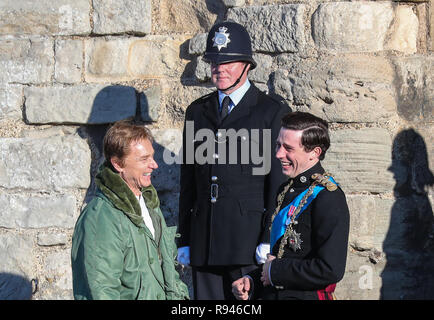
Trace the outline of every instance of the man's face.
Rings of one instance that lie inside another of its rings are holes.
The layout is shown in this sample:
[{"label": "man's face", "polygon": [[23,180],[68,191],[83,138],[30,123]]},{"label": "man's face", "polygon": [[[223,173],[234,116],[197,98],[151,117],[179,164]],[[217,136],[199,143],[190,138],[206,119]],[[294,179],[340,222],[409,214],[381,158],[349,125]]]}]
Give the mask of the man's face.
[{"label": "man's face", "polygon": [[317,153],[313,150],[307,153],[301,143],[302,130],[292,130],[284,128],[281,128],[276,144],[276,158],[280,160],[282,167],[282,173],[289,177],[293,178],[297,176],[310,168],[319,161]]},{"label": "man's face", "polygon": [[141,188],[151,185],[151,174],[158,166],[153,157],[154,155],[154,150],[150,141],[146,139],[138,141],[133,141],[130,146],[130,152],[123,158],[123,164],[119,164],[115,167],[119,172],[121,177],[126,183],[136,196],[141,194]]},{"label": "man's face", "polygon": [[[241,74],[247,62],[231,62],[227,63],[218,65],[214,63],[211,63],[211,78],[212,82],[216,87],[217,89],[222,90],[229,87],[235,83],[235,82]],[[246,81],[247,77],[247,72],[250,67],[248,66],[241,79],[238,85],[224,92],[227,94],[229,94],[234,91],[238,88]]]}]

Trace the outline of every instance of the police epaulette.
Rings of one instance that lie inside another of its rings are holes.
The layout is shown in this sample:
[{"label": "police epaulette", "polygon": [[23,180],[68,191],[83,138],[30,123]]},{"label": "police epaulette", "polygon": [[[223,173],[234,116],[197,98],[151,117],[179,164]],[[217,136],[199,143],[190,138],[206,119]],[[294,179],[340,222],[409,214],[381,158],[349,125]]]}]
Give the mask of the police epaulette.
[{"label": "police epaulette", "polygon": [[320,184],[327,188],[328,191],[335,191],[337,188],[338,187],[336,183],[333,182],[328,178],[332,176],[331,175],[327,173],[322,174],[316,173],[312,175],[312,178]]}]

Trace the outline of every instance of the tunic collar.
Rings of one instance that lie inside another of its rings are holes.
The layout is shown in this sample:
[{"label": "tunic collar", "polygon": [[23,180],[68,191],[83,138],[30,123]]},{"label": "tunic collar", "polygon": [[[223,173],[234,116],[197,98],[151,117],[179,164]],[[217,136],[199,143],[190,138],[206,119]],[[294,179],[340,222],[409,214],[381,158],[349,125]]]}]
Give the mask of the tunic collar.
[{"label": "tunic collar", "polygon": [[312,179],[312,175],[315,173],[319,173],[321,174],[325,172],[319,161],[318,163],[314,165],[314,166],[300,174],[294,178],[291,180],[293,180],[293,184],[291,185],[295,188],[299,188],[302,187],[306,188],[310,187],[308,186],[313,183],[314,179]]}]

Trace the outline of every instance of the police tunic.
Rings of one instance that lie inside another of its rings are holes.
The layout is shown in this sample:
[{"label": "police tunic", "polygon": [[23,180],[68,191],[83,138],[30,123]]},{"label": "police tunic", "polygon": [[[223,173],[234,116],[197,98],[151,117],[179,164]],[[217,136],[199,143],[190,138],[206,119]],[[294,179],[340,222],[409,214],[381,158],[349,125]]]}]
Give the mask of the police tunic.
[{"label": "police tunic", "polygon": [[[233,110],[221,122],[218,110],[218,95],[216,91],[193,102],[186,110],[183,138],[183,163],[181,167],[179,211],[179,231],[181,235],[177,246],[190,246],[190,262],[192,266],[219,266],[255,264],[255,250],[258,244],[269,241],[269,231],[265,223],[271,216],[274,205],[274,198],[279,186],[285,179],[282,173],[279,161],[274,157],[276,140],[279,132],[283,115],[291,111],[289,107],[262,92],[252,84],[244,96]],[[263,157],[265,146],[271,150],[264,161],[269,161],[270,169],[266,174],[252,174],[254,168],[267,167],[262,163],[258,163],[252,155],[253,150]],[[205,133],[210,132],[214,135],[206,140],[198,136],[200,132]],[[188,122],[195,124],[193,134],[189,135]],[[231,139],[221,133],[225,130],[233,130]],[[208,158],[204,164],[197,158],[202,154]],[[270,136],[264,140],[264,129],[270,130]],[[242,151],[248,144],[250,149],[247,153]]]}]

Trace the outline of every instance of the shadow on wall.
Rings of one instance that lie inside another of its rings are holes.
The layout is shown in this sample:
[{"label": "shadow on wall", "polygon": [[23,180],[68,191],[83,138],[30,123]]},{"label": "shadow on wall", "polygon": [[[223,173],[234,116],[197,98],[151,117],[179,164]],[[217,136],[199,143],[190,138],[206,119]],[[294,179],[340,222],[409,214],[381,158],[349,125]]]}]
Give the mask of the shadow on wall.
[{"label": "shadow on wall", "polygon": [[6,273],[2,272],[0,275],[0,300],[31,300],[33,295],[37,290],[37,280],[35,279],[30,280],[20,275],[10,273]]},{"label": "shadow on wall", "polygon": [[381,275],[382,279],[381,299],[434,299],[434,222],[432,208],[428,196],[428,191],[434,184],[434,177],[429,168],[427,149],[424,140],[420,134],[413,129],[409,129],[400,132],[396,137],[393,143],[392,156],[392,164],[389,170],[393,173],[396,183],[394,189],[395,202],[391,212],[389,229],[383,244],[383,251],[386,256],[386,265]]}]

